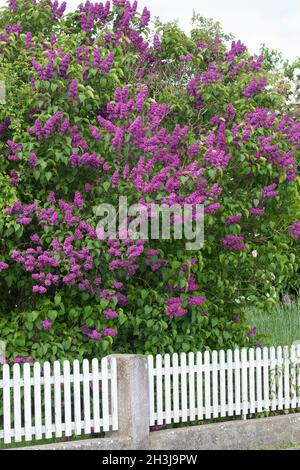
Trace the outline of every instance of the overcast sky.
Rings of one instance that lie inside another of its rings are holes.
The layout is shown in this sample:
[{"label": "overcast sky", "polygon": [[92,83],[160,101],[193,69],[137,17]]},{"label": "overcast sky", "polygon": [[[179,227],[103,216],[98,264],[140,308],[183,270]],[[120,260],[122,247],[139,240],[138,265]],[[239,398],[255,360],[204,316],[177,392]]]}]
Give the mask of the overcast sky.
[{"label": "overcast sky", "polygon": [[[248,46],[251,52],[257,51],[260,44],[264,42],[271,47],[282,51],[287,58],[293,59],[300,55],[300,0],[139,0],[140,7],[147,6],[150,10],[153,16],[158,16],[164,20],[178,19],[183,28],[188,29],[193,10],[204,16],[211,17],[221,22],[225,32],[231,32]],[[67,0],[69,11],[82,2],[81,0]],[[0,4],[4,4],[4,0],[0,0]]]}]

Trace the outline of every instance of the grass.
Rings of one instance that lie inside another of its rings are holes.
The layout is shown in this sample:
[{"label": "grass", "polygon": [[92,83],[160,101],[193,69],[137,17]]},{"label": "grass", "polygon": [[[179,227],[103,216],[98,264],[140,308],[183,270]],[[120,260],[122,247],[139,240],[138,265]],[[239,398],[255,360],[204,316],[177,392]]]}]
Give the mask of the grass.
[{"label": "grass", "polygon": [[95,433],[93,434],[73,435],[67,438],[63,437],[62,438],[58,438],[46,439],[46,438],[39,440],[33,439],[30,441],[13,442],[9,444],[4,444],[0,439],[0,450],[5,449],[12,449],[21,447],[34,446],[39,446],[47,444],[51,444],[53,445],[59,443],[65,443],[69,441],[77,441],[89,439],[103,438],[105,433]]},{"label": "grass", "polygon": [[256,326],[257,328],[258,334],[262,334],[268,337],[272,346],[291,346],[295,341],[299,341],[300,345],[300,298],[289,305],[281,303],[270,312],[257,310],[249,310],[247,313],[248,322],[250,326]]}]

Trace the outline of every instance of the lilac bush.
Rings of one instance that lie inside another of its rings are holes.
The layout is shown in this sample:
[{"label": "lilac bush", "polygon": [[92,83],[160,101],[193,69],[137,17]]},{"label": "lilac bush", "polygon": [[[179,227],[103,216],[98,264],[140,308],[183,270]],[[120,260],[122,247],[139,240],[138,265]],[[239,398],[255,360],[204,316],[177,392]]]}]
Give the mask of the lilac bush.
[{"label": "lilac bush", "polygon": [[[227,42],[225,36],[214,34],[196,25],[189,37],[173,24],[151,26],[148,8],[139,13],[136,2],[121,0],[103,3],[84,2],[74,13],[64,15],[65,5],[51,0],[11,0],[0,16],[0,76],[5,78],[7,94],[5,105],[0,105],[0,165],[1,197],[0,286],[1,290],[0,335],[7,344],[8,359],[17,362],[44,359],[102,356],[112,351],[146,353],[184,351],[258,344],[257,328],[246,326],[243,308],[256,304],[270,309],[298,270],[300,208],[298,165],[299,160],[300,124],[287,110],[286,94],[281,92],[262,55],[252,56],[240,41]],[[119,196],[127,196],[129,204],[142,203],[150,210],[153,203],[204,205],[206,234],[204,249],[192,252],[185,250],[185,240],[101,239],[97,236],[97,208],[102,202],[117,205]]]}]

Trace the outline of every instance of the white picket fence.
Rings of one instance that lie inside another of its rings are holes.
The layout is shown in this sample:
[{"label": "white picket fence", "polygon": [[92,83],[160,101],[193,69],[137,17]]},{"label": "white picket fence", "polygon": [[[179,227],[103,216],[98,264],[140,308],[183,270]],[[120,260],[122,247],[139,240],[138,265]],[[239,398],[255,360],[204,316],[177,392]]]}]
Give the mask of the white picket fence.
[{"label": "white picket fence", "polygon": [[37,439],[87,434],[118,429],[117,376],[117,368],[116,359],[112,357],[109,364],[107,358],[103,358],[100,363],[97,358],[89,362],[86,358],[81,365],[77,359],[72,364],[68,361],[64,361],[62,365],[57,361],[53,363],[53,368],[50,362],[29,364],[10,366],[6,364],[1,367],[2,371],[0,378],[0,406],[2,410],[0,414],[0,438],[4,439],[4,443],[10,443],[13,437],[15,442],[19,442],[25,437],[26,441]]},{"label": "white picket fence", "polygon": [[300,347],[282,348],[247,349],[228,351],[181,354],[165,355],[152,356],[148,358],[150,386],[150,426],[209,419],[230,416],[241,416],[245,417],[250,413],[258,413],[267,410],[300,409]]}]

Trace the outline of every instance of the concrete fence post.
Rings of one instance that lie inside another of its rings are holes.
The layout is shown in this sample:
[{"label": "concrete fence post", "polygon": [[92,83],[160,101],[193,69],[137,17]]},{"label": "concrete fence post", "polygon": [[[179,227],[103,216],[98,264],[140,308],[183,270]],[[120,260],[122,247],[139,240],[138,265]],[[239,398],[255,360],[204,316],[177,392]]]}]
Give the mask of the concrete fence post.
[{"label": "concrete fence post", "polygon": [[118,395],[118,431],[109,432],[109,437],[126,438],[131,440],[133,448],[137,449],[146,447],[149,443],[150,425],[149,379],[148,376],[148,364],[147,357],[142,355],[137,355],[118,354],[109,356],[109,358],[113,357],[117,359],[117,373]]}]

